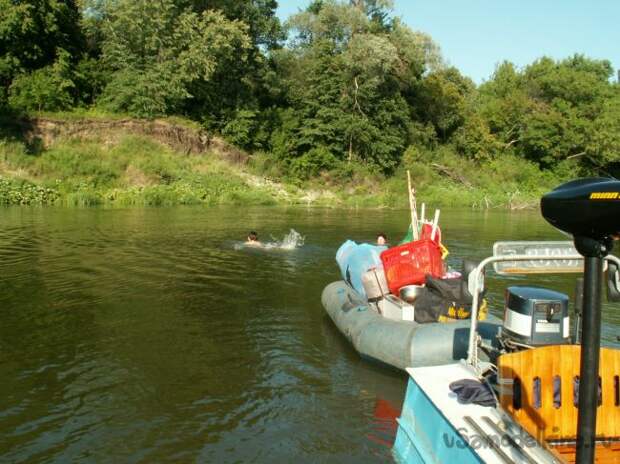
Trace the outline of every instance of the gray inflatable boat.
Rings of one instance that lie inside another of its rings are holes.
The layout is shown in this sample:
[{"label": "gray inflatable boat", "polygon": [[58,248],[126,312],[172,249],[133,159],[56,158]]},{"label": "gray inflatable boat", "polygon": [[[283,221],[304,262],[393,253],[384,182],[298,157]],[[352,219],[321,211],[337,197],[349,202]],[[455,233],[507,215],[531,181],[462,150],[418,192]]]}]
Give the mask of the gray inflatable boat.
[{"label": "gray inflatable boat", "polygon": [[[470,323],[468,319],[451,322],[433,322],[421,324],[411,320],[402,320],[408,317],[386,317],[386,311],[382,311],[379,304],[369,302],[343,281],[338,281],[327,285],[322,294],[322,304],[337,327],[363,357],[393,366],[399,369],[447,364],[467,357]],[[492,346],[497,346],[496,337],[501,326],[501,320],[489,314],[485,321],[479,321],[478,332],[484,344]]]}]

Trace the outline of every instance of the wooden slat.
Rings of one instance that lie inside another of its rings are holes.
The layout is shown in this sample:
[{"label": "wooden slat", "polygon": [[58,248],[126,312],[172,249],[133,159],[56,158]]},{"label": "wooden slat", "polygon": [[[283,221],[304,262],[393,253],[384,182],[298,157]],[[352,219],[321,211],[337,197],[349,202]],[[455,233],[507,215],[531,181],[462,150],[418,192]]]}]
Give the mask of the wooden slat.
[{"label": "wooden slat", "polygon": [[[620,464],[620,443],[614,443],[612,444],[601,444],[596,446],[595,453],[595,464]],[[554,453],[564,461],[570,464],[575,464],[576,460],[576,449],[574,445],[571,446],[567,445],[561,445],[553,448]]]},{"label": "wooden slat", "polygon": [[576,346],[569,346],[572,350],[563,349],[560,354],[561,359],[560,364],[560,374],[562,378],[562,409],[563,411],[561,423],[565,424],[557,438],[576,437],[576,433],[578,414],[578,408],[574,406],[573,398],[574,392],[574,377],[579,374],[580,366],[580,347]]},{"label": "wooden slat", "polygon": [[615,393],[614,376],[620,376],[620,356],[614,356],[614,351],[610,350],[601,351],[601,366],[603,366],[600,371],[602,374],[602,407],[599,408],[599,415],[598,420],[606,424],[606,431],[614,433],[614,437],[620,437],[620,408],[615,403]]},{"label": "wooden slat", "polygon": [[[507,389],[508,385],[504,384],[500,392],[500,403],[526,430],[539,440],[567,440],[576,438],[578,410],[573,403],[573,379],[580,374],[580,347],[576,345],[553,345],[506,354],[499,357],[498,366],[500,381],[508,379],[521,379],[522,408],[515,411],[511,390]],[[602,347],[599,370],[602,380],[602,403],[597,412],[597,437],[620,437],[620,407],[615,404],[614,376],[620,376],[620,351]],[[553,404],[553,379],[557,374],[561,376],[561,408],[555,408]],[[534,408],[534,393],[533,382],[537,376],[541,380],[541,409]]]}]

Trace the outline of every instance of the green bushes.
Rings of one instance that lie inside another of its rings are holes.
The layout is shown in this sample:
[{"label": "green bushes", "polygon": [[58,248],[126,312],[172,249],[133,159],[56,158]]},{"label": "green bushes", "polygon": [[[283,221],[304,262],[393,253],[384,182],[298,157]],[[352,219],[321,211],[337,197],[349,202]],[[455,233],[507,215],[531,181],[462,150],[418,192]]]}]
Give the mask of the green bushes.
[{"label": "green bushes", "polygon": [[61,141],[48,150],[35,155],[29,154],[26,145],[17,141],[0,140],[0,175],[5,174],[0,179],[0,205],[62,205],[84,207],[102,205],[132,205],[149,206],[239,204],[276,204],[276,193],[268,187],[249,186],[235,169],[209,154],[202,156],[184,156],[173,152],[147,138],[134,136],[127,136],[111,144],[102,141],[86,142],[78,140]]},{"label": "green bushes", "polygon": [[[465,159],[449,146],[445,146],[433,151],[410,148],[404,156],[403,168],[389,184],[391,188],[406,192],[404,169],[410,169],[413,181],[420,196],[436,205],[455,206],[468,206],[476,208],[504,208],[519,209],[536,205],[541,195],[552,188],[574,176],[576,172],[568,166],[570,162],[565,163],[560,170],[542,171],[537,164],[519,157],[509,152],[497,153],[490,159],[482,161]],[[403,207],[406,200],[403,196]]]},{"label": "green bushes", "polygon": [[231,143],[236,146],[244,149],[248,149],[252,148],[253,142],[258,125],[258,115],[256,111],[248,110],[241,110],[236,112],[234,116],[222,129],[222,135]]},{"label": "green bushes", "polygon": [[23,111],[55,111],[68,108],[75,102],[72,93],[75,85],[71,78],[70,59],[68,52],[61,50],[57,59],[52,65],[46,66],[26,74],[21,74],[15,78],[9,89],[8,103],[15,109]]},{"label": "green bushes", "polygon": [[300,157],[295,159],[291,162],[290,173],[295,178],[304,180],[313,177],[317,177],[321,171],[328,171],[336,167],[339,163],[335,156],[327,149],[323,147],[318,147],[313,149],[312,149]]},{"label": "green bushes", "polygon": [[58,193],[55,189],[42,187],[29,182],[4,178],[0,176],[0,204],[5,205],[48,205],[56,203],[59,197]]}]

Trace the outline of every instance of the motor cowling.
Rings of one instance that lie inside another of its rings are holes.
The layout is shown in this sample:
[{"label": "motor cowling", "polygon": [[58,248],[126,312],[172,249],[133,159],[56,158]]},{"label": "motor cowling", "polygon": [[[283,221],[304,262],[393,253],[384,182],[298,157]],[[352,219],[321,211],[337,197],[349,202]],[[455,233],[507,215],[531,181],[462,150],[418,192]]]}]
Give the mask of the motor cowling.
[{"label": "motor cowling", "polygon": [[502,331],[502,338],[506,340],[529,346],[538,346],[570,343],[570,323],[568,311],[568,296],[559,292],[539,287],[525,286],[513,286],[506,289],[505,297],[504,320]]},{"label": "motor cowling", "polygon": [[563,184],[541,198],[541,211],[544,218],[555,227],[572,235],[576,238],[581,237],[599,241],[606,240],[617,237],[620,233],[620,180],[609,178],[587,178],[576,180]]}]

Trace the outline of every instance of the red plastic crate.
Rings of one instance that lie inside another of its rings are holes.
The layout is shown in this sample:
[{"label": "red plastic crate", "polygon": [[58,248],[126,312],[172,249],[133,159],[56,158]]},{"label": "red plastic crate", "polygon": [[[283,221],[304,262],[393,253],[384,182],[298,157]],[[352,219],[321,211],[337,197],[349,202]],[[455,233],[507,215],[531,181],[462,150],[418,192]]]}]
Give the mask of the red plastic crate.
[{"label": "red plastic crate", "polygon": [[[420,239],[430,239],[432,234],[432,225],[425,222],[422,226],[420,235]],[[436,230],[434,242],[439,243],[441,243],[441,229],[437,226]]]},{"label": "red plastic crate", "polygon": [[441,251],[437,243],[428,239],[422,239],[385,250],[380,256],[383,264],[386,277],[388,283],[388,287],[393,294],[397,295],[400,288],[405,285],[420,284],[424,284],[426,274],[430,274],[434,277],[438,278],[443,275],[443,262],[441,258]]}]

